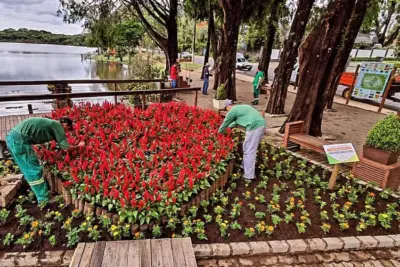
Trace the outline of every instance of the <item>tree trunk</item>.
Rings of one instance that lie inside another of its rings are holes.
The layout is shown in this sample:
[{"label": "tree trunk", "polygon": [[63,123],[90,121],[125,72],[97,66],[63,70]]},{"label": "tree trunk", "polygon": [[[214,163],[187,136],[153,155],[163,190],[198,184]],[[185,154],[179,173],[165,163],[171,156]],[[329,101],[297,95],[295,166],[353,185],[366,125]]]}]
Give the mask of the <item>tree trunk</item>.
[{"label": "tree trunk", "polygon": [[387,31],[391,21],[392,17],[395,12],[396,6],[396,1],[392,0],[391,0],[390,5],[390,6],[388,9],[388,14],[382,26],[383,28],[382,33],[381,31],[380,35],[378,31],[378,39],[379,43],[383,45],[385,43],[386,35]]},{"label": "tree trunk", "polygon": [[372,0],[358,0],[351,16],[350,21],[346,29],[343,43],[339,49],[338,54],[332,67],[331,75],[328,80],[327,85],[328,93],[326,102],[328,109],[332,109],[334,99],[341,76],[344,71],[356,38],[365,16],[368,8]]},{"label": "tree trunk", "polygon": [[193,35],[192,50],[192,63],[196,62],[195,61],[195,57],[196,41],[196,20],[194,20]]},{"label": "tree trunk", "polygon": [[[213,90],[217,90],[219,83],[220,79],[219,70],[218,66],[219,66],[220,59],[220,55],[222,48],[222,40],[223,36],[221,33],[218,38],[218,41],[214,42],[218,45],[216,45],[215,54],[213,55],[214,59],[214,79]],[[222,31],[223,30],[219,31],[222,32]],[[214,51],[214,48],[213,49]]]},{"label": "tree trunk", "polygon": [[[270,16],[268,20],[268,25],[266,37],[262,48],[262,52],[260,61],[259,66],[260,69],[265,72],[266,76],[267,77],[268,77],[268,73],[269,65],[271,57],[273,45],[274,43],[276,32],[278,21],[278,10],[279,4],[283,1],[281,0],[273,0],[271,10]],[[266,77],[267,84],[268,82],[268,78],[267,79]]]},{"label": "tree trunk", "polygon": [[400,32],[400,27],[398,24],[395,29],[389,36],[385,41],[383,44],[384,47],[390,46],[395,40],[399,34]]},{"label": "tree trunk", "polygon": [[212,14],[212,22],[208,22],[210,23],[210,33],[211,45],[213,56],[213,60],[214,62],[212,70],[216,69],[217,65],[216,64],[218,56],[218,38],[217,38],[215,25],[214,14]]},{"label": "tree trunk", "polygon": [[222,37],[221,48],[219,56],[218,65],[217,69],[219,77],[218,86],[226,84],[227,95],[228,99],[236,101],[235,73],[236,67],[236,57],[238,37],[242,14],[243,10],[244,0],[218,0],[219,4],[223,10],[224,16],[223,15]]},{"label": "tree trunk", "polygon": [[284,114],[285,102],[287,94],[287,89],[289,85],[291,76],[296,60],[298,53],[298,49],[305,33],[307,22],[309,18],[313,4],[315,0],[299,0],[297,10],[291,26],[290,32],[288,38],[285,42],[284,47],[272,86],[272,91],[266,108],[266,112],[272,114]]},{"label": "tree trunk", "polygon": [[167,50],[168,58],[169,68],[176,62],[178,55],[178,42],[177,23],[176,19],[177,13],[177,9],[178,5],[177,0],[170,0],[170,4],[169,15],[167,23],[167,27],[168,39],[167,44],[168,52]]},{"label": "tree trunk", "polygon": [[[211,28],[214,27],[213,14],[213,12],[211,8],[211,0],[209,0],[209,11],[208,26],[207,37],[206,50],[204,56],[204,60],[203,65],[205,65],[209,60],[210,49],[211,35]],[[212,27],[211,25],[212,23]],[[215,28],[214,31],[215,32]],[[213,34],[215,35],[215,33]]]},{"label": "tree trunk", "polygon": [[[326,11],[312,31],[301,45],[299,53],[299,60],[300,66],[298,91],[295,102],[286,122],[291,122],[300,120],[304,121],[304,130],[306,134],[317,136],[321,136],[321,126],[323,111],[325,104],[327,91],[327,83],[331,75],[331,71],[339,50],[343,42],[345,31],[355,5],[355,1],[341,0],[334,0],[329,2]],[[281,131],[285,130],[283,125]]]}]

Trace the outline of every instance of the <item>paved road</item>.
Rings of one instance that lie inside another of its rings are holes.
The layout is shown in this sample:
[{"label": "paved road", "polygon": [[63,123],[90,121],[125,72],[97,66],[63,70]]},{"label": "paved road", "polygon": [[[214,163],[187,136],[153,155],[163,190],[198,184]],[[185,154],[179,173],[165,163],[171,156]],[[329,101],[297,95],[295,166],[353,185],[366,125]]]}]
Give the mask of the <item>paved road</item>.
[{"label": "paved road", "polygon": [[[275,74],[274,73],[275,68],[278,66],[279,62],[270,62],[270,64],[268,72],[268,76],[269,80],[273,80]],[[253,77],[255,76],[258,63],[250,63],[254,66],[253,67],[251,71],[243,71],[237,70],[237,73]],[[385,103],[385,106],[392,109],[400,110],[400,102],[397,102],[387,99]],[[350,72],[355,72],[356,67],[358,63],[358,62],[351,62],[345,71]],[[195,63],[202,64],[203,64],[204,58],[205,57],[199,56],[195,56]],[[346,87],[340,86],[339,86],[337,91],[337,95],[342,95],[342,93],[345,88]],[[211,67],[212,67],[214,63],[212,58],[209,58],[209,62]],[[400,101],[400,93],[398,93],[394,96]],[[373,101],[378,103],[380,102],[378,101]]]}]

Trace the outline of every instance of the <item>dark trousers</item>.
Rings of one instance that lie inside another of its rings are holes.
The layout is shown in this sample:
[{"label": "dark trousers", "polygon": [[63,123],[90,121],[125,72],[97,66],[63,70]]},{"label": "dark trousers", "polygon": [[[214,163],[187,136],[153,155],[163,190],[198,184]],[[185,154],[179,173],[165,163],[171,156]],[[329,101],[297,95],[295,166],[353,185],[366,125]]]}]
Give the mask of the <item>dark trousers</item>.
[{"label": "dark trousers", "polygon": [[202,94],[207,94],[207,92],[209,84],[209,79],[207,78],[208,79],[204,79],[203,87],[202,90]]}]

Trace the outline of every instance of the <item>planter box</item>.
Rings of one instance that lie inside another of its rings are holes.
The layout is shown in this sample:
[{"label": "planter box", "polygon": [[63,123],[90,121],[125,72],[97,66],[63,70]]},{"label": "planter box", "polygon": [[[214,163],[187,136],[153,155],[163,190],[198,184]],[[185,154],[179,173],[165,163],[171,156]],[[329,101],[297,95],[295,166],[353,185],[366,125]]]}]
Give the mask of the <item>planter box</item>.
[{"label": "planter box", "polygon": [[227,100],[221,100],[213,99],[213,107],[216,109],[221,110],[225,109],[226,105],[225,107],[225,101]]},{"label": "planter box", "polygon": [[372,160],[382,164],[389,165],[395,164],[397,162],[400,155],[400,151],[394,152],[390,152],[379,149],[365,145],[363,147],[363,156],[368,159]]},{"label": "planter box", "polygon": [[368,182],[375,182],[379,187],[383,188],[389,188],[393,190],[398,190],[400,185],[400,162],[395,163],[397,164],[387,165],[383,164],[367,159],[360,155],[360,161],[355,163],[353,167],[353,173],[355,177]]}]

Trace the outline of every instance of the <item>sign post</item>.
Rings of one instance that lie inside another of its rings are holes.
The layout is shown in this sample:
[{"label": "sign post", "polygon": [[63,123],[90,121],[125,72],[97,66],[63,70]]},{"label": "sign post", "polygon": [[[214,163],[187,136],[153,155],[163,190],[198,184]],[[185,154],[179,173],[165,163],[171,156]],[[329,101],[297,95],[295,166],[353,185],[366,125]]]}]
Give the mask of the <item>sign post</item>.
[{"label": "sign post", "polygon": [[389,82],[394,75],[396,69],[393,64],[390,64],[378,62],[363,62],[360,67],[359,74],[356,81],[354,88],[351,93],[351,96],[362,99],[375,100],[383,100],[381,102],[382,104],[384,100],[384,93],[390,90],[391,83]]},{"label": "sign post", "polygon": [[351,85],[349,89],[349,93],[346,100],[346,106],[349,103],[352,93],[354,89],[355,83],[358,77],[358,76],[360,65],[358,64],[356,68],[356,69],[355,73],[354,78]]},{"label": "sign post", "polygon": [[340,170],[340,164],[345,163],[358,162],[359,159],[353,145],[350,142],[345,144],[340,144],[324,145],[324,149],[329,163],[335,165],[333,170],[329,182],[328,187],[331,191],[334,187]]},{"label": "sign post", "polygon": [[398,68],[394,67],[391,77],[387,85],[382,98],[378,111],[380,113],[384,106],[384,104],[388,96],[390,90],[394,81],[395,77],[395,76],[397,69]]}]

